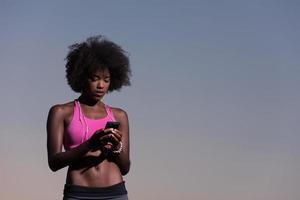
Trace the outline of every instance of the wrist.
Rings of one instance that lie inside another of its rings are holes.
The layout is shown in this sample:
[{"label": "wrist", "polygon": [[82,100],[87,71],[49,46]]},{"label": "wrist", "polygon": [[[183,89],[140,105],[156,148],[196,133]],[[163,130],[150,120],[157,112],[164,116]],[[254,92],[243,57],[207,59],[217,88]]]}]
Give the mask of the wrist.
[{"label": "wrist", "polygon": [[81,144],[83,145],[81,145],[84,151],[89,151],[94,148],[95,145],[89,140],[88,140],[83,143]]},{"label": "wrist", "polygon": [[120,141],[116,148],[111,152],[115,154],[120,154],[122,151],[123,147],[123,143]]}]

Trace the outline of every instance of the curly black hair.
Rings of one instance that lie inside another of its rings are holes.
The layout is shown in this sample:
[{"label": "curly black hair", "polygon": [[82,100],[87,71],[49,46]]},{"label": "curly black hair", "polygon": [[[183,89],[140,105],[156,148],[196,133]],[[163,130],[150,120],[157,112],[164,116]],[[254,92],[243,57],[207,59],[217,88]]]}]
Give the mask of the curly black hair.
[{"label": "curly black hair", "polygon": [[94,73],[98,70],[108,69],[110,73],[111,79],[110,85],[108,91],[111,92],[115,90],[120,90],[122,86],[129,86],[131,73],[129,59],[126,52],[118,45],[107,39],[101,35],[97,36],[90,37],[84,42],[80,43],[76,43],[70,46],[69,47],[69,51],[66,57],[66,77],[69,84],[73,91],[78,92],[82,92],[86,82]]}]

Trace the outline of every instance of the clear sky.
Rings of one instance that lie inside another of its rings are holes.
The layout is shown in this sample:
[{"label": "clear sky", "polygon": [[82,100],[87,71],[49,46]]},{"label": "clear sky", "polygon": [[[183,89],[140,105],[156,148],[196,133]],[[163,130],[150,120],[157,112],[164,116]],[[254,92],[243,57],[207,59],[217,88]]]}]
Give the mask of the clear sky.
[{"label": "clear sky", "polygon": [[93,35],[102,34],[119,44],[129,52],[133,74],[132,85],[109,95],[104,99],[107,104],[125,109],[130,117],[132,169],[125,179],[131,200],[173,199],[238,200],[300,200],[300,136],[299,132],[300,106],[299,86],[300,82],[300,12],[300,1],[285,0],[173,1],[88,1],[79,0],[49,1],[16,1],[0,0],[0,82],[1,86],[0,125],[0,200],[61,199],[66,169],[54,173],[47,167],[46,136],[45,124],[49,108],[53,105],[73,100],[79,96],[68,87],[65,77],[64,59],[70,44],[80,42]]}]

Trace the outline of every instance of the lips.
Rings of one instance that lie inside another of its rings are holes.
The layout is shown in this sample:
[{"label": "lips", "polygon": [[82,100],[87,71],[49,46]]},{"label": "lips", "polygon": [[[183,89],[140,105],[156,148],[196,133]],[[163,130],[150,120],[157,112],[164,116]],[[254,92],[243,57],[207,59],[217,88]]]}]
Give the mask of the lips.
[{"label": "lips", "polygon": [[101,96],[106,93],[103,91],[97,91],[95,94],[98,96]]}]

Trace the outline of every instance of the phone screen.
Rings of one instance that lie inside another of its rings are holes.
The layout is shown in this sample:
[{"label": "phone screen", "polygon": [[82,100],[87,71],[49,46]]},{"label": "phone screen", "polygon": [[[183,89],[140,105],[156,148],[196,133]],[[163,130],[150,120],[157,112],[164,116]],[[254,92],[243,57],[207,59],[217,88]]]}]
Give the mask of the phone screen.
[{"label": "phone screen", "polygon": [[120,124],[120,122],[116,122],[110,121],[106,123],[105,129],[110,128],[118,129],[118,128]]}]

